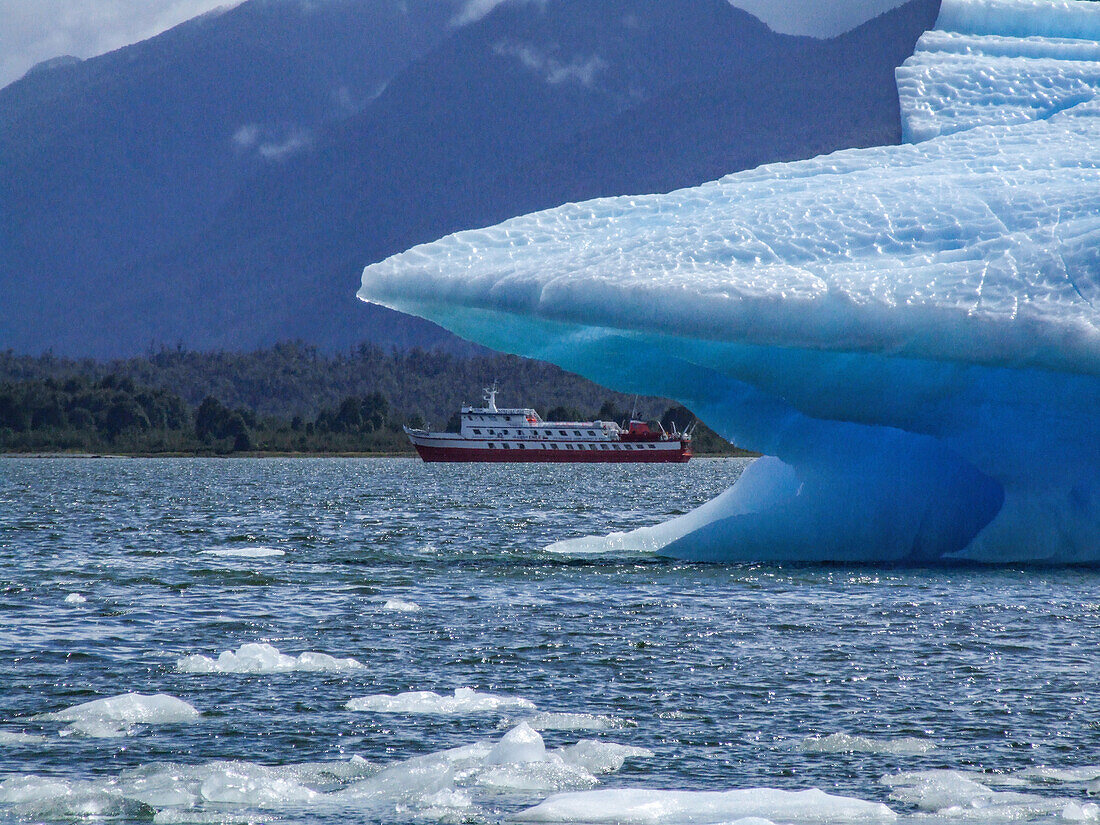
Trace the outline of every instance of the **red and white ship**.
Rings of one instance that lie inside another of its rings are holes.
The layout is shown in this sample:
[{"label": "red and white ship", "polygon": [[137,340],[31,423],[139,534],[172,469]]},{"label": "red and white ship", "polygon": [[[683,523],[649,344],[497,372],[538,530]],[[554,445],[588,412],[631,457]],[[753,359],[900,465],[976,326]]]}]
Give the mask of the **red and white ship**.
[{"label": "red and white ship", "polygon": [[486,390],[487,407],[477,408],[465,405],[461,409],[461,425],[459,434],[404,427],[405,431],[422,459],[427,462],[642,462],[650,463],[686,462],[692,457],[690,433],[665,432],[660,426],[655,431],[644,421],[631,420],[627,429],[609,421],[569,422],[544,422],[533,408],[497,408],[495,401],[496,391],[494,387]]}]

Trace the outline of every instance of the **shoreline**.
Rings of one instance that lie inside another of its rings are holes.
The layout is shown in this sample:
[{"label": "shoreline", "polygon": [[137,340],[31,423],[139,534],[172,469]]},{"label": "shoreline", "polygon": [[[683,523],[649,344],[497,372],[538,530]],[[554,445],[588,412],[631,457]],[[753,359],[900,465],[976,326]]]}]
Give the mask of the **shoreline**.
[{"label": "shoreline", "polygon": [[[61,452],[8,452],[0,453],[0,458],[23,458],[46,459],[76,458],[81,459],[102,459],[195,458],[234,459],[241,458],[408,458],[415,459],[419,457],[414,451],[404,452],[300,452],[258,451],[227,453],[201,452],[127,453]],[[762,455],[751,451],[737,450],[733,452],[696,454],[692,458],[754,458]]]}]

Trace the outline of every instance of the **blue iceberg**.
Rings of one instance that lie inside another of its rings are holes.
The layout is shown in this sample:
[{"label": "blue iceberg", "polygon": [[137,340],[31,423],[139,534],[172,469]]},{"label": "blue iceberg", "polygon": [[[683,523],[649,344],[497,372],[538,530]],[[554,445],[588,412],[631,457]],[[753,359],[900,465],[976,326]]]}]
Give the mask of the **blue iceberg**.
[{"label": "blue iceberg", "polygon": [[782,560],[909,563],[958,562],[1097,563],[1100,549],[1100,3],[1051,0],[944,0],[935,29],[922,36],[915,54],[896,72],[907,143],[763,167],[669,194],[601,199],[518,217],[490,228],[461,232],[366,267],[359,297],[425,317],[486,346],[549,361],[619,390],[674,397],[733,442],[763,453],[729,491],[684,517],[630,533],[577,540],[585,548],[647,549],[694,561]]}]

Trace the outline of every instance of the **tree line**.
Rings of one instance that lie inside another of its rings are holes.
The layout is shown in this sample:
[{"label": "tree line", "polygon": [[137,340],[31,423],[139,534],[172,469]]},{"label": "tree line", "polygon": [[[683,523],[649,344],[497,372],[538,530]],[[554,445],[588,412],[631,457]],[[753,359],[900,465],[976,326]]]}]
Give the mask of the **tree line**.
[{"label": "tree line", "polygon": [[[105,362],[0,352],[0,452],[91,452],[217,454],[249,452],[311,453],[412,452],[401,425],[444,427],[457,424],[457,410],[463,402],[480,403],[481,389],[495,378],[508,405],[534,406],[546,420],[624,420],[632,413],[682,430],[695,419],[690,412],[661,399],[633,398],[609,391],[550,365],[502,355],[473,358],[419,350],[399,353],[365,345],[347,353],[325,354],[308,345],[292,343],[250,353],[200,353],[167,348],[136,358]],[[700,425],[695,438],[696,452],[730,453],[729,444]]]}]

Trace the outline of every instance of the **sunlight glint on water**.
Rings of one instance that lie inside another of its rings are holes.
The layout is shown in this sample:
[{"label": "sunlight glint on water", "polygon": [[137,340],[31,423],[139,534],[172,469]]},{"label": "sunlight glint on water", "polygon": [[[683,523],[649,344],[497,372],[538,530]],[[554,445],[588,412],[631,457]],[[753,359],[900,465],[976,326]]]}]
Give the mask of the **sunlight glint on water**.
[{"label": "sunlight glint on water", "polygon": [[[656,804],[667,822],[720,822],[756,814],[776,822],[877,821],[892,810],[906,820],[1085,821],[1100,815],[1089,796],[1100,788],[1094,681],[1100,613],[1100,575],[1083,570],[919,570],[799,566],[696,566],[644,556],[567,556],[542,549],[561,539],[654,523],[689,510],[733,483],[744,461],[698,459],[685,466],[428,466],[412,460],[5,459],[0,467],[0,821],[66,821],[85,816],[164,823],[261,818],[288,822],[577,820],[577,809],[596,822]],[[729,794],[757,787],[785,793]]]}]

